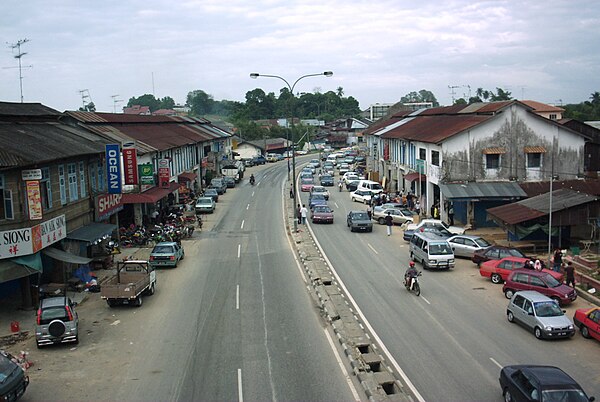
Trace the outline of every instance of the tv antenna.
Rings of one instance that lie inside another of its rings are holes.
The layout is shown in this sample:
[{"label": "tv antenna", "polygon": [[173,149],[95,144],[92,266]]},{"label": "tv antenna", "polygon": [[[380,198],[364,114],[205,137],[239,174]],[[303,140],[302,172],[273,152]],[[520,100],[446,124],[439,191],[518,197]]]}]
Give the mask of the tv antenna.
[{"label": "tv antenna", "polygon": [[83,89],[78,91],[80,93],[82,100],[82,110],[85,111],[89,111],[87,106],[91,103],[92,103],[91,96],[88,89]]},{"label": "tv antenna", "polygon": [[122,102],[124,101],[120,99],[116,99],[120,96],[118,94],[116,95],[112,95],[111,97],[113,100],[113,113],[116,113],[116,107],[117,103]]},{"label": "tv antenna", "polygon": [[[34,65],[22,66],[21,58],[28,53],[21,51],[21,45],[22,45],[30,41],[26,37],[25,39],[21,39],[16,42],[11,44],[7,43],[13,51],[17,48],[17,53],[14,58],[18,59],[19,78],[20,84],[20,95],[21,103],[25,102],[24,101],[23,94],[23,87],[22,83],[23,79],[22,70],[24,68],[32,68]],[[18,68],[16,67],[4,67],[5,69],[10,68]]]},{"label": "tv antenna", "polygon": [[452,99],[452,105],[454,105],[456,92],[455,89],[459,88],[461,86],[455,86],[448,85],[449,90],[450,88],[450,92]]}]

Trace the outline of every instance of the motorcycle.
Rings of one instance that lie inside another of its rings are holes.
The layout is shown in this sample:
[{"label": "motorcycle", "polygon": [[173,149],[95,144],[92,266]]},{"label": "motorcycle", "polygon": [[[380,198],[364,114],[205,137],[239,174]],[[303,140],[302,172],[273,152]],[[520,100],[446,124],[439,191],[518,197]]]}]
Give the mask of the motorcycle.
[{"label": "motorcycle", "polygon": [[408,291],[413,291],[417,297],[420,295],[420,286],[418,281],[418,277],[422,275],[422,271],[419,271],[416,277],[406,278],[404,282],[405,286]]},{"label": "motorcycle", "polygon": [[251,179],[249,180],[251,185],[254,185],[255,183],[255,179],[253,176],[249,178]]}]

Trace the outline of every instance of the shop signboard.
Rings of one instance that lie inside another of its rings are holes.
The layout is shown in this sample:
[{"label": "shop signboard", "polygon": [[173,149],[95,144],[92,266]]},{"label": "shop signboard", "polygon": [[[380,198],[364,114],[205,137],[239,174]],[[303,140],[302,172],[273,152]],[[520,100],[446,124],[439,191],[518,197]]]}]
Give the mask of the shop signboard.
[{"label": "shop signboard", "polygon": [[158,173],[159,187],[164,188],[169,188],[170,184],[169,182],[170,180],[170,175],[169,160],[167,159],[159,159],[158,164]]},{"label": "shop signboard", "polygon": [[0,259],[3,259],[32,254],[66,237],[66,222],[65,215],[61,215],[57,217],[44,222],[32,227],[9,230],[0,232]]},{"label": "shop signboard", "polygon": [[123,156],[124,176],[124,183],[127,185],[138,185],[137,156],[136,149],[132,147],[128,148],[123,148],[122,152]]},{"label": "shop signboard", "polygon": [[27,169],[21,171],[23,181],[36,180],[41,180],[42,178],[42,173],[41,169]]},{"label": "shop signboard", "polygon": [[107,144],[105,147],[106,159],[106,163],[108,186],[108,192],[112,194],[118,194],[122,193],[121,178],[121,167],[120,148],[119,144]]},{"label": "shop signboard", "polygon": [[27,203],[29,218],[31,220],[39,220],[43,219],[42,212],[42,207],[40,190],[39,181],[35,180],[27,181],[26,182]]},{"label": "shop signboard", "polygon": [[138,165],[138,169],[140,177],[140,184],[145,185],[153,185],[155,184],[154,177],[154,168],[152,164],[148,163],[149,164],[144,164]]},{"label": "shop signboard", "polygon": [[95,197],[95,216],[97,221],[106,220],[112,215],[122,210],[123,210],[124,206],[121,202],[122,198],[122,194],[103,194]]}]

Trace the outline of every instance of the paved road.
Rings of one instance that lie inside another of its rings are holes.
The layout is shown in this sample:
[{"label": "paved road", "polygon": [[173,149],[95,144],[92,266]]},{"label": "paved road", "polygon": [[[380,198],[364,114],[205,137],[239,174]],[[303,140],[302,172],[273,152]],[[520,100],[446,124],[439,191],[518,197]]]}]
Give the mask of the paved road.
[{"label": "paved road", "polygon": [[[253,187],[246,183],[227,192],[219,201],[217,214],[207,216],[206,229],[197,245],[186,248],[186,262],[172,272],[161,286],[169,288],[156,293],[153,310],[148,312],[155,318],[140,328],[139,352],[125,377],[138,379],[128,382],[116,399],[130,399],[127,395],[135,395],[135,399],[178,400],[353,400],[354,396],[330,345],[324,323],[297,267],[283,227],[282,184],[287,172],[276,164],[253,170],[259,184]],[[163,308],[155,302],[163,299]]]},{"label": "paved road", "polygon": [[[589,393],[596,396],[600,395],[600,360],[590,357],[598,355],[598,342],[583,339],[579,333],[573,339],[557,341],[539,341],[530,333],[518,326],[508,323],[505,316],[507,302],[501,291],[501,285],[494,285],[480,277],[475,265],[466,260],[459,260],[456,269],[450,272],[424,272],[422,279],[422,297],[416,297],[405,290],[401,282],[408,260],[408,245],[402,239],[402,231],[396,226],[391,237],[385,236],[385,227],[375,224],[373,233],[351,233],[345,223],[345,216],[350,209],[367,209],[364,205],[350,202],[348,191],[340,193],[335,189],[328,204],[335,209],[335,225],[311,225],[326,254],[360,308],[388,349],[427,401],[502,400],[498,380],[500,366],[521,363],[529,363],[558,365],[577,379]],[[574,310],[589,305],[580,298],[567,312],[571,317]]]}]

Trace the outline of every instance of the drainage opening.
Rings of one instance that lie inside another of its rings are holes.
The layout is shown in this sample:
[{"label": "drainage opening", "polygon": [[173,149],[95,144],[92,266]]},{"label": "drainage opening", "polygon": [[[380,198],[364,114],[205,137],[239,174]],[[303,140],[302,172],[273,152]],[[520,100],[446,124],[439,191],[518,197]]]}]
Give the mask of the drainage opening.
[{"label": "drainage opening", "polygon": [[369,347],[370,345],[366,344],[368,345],[357,346],[358,349],[361,354],[365,354],[370,352]]},{"label": "drainage opening", "polygon": [[399,390],[397,390],[394,383],[383,383],[385,384],[381,384],[381,386],[384,391],[387,395],[392,395],[397,394]]}]

